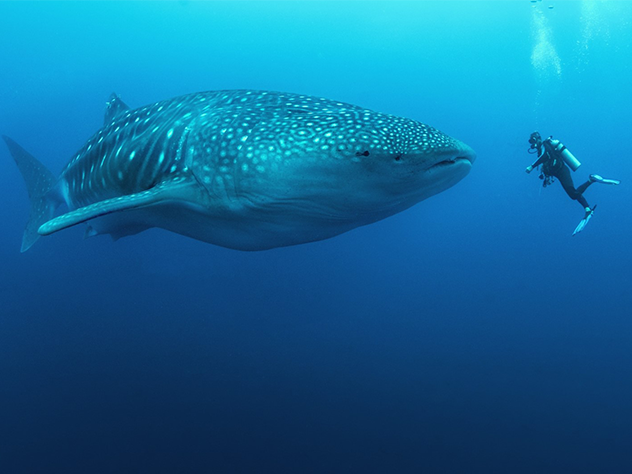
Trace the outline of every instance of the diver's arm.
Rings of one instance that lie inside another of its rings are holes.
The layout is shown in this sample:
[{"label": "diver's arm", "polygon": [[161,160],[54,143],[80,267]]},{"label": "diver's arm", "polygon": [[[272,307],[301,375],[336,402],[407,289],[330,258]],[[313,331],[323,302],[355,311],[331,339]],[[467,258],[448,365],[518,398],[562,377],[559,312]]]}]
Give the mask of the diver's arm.
[{"label": "diver's arm", "polygon": [[546,157],[546,153],[543,147],[542,146],[541,151],[538,160],[531,165],[526,168],[526,173],[530,173],[533,169],[542,164],[546,160],[545,155]]}]

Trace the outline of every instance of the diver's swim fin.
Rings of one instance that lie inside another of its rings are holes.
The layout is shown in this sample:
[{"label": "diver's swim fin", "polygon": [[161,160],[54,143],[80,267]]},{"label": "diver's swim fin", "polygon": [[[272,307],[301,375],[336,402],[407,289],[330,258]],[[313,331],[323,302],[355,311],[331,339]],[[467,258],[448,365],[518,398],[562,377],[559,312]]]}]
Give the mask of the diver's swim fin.
[{"label": "diver's swim fin", "polygon": [[613,185],[618,185],[620,184],[620,180],[605,178],[599,175],[595,174],[591,174],[589,178],[591,182],[595,183],[599,183]]},{"label": "diver's swim fin", "polygon": [[596,204],[589,212],[587,212],[585,216],[580,222],[575,229],[572,235],[574,236],[583,230],[590,220],[596,208]]}]

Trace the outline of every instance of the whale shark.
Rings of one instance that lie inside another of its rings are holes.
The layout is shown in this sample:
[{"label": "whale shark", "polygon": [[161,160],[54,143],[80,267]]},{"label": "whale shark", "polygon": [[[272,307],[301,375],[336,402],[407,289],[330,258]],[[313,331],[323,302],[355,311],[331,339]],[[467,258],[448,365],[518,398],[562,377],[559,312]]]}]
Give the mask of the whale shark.
[{"label": "whale shark", "polygon": [[9,136],[4,139],[24,179],[31,202],[31,213],[22,239],[22,252],[28,250],[39,238],[85,222],[87,235],[108,234],[117,239],[156,227],[227,248],[254,251],[323,240],[391,216],[453,186],[468,174],[477,155],[468,145],[416,120],[395,116],[328,99],[299,94],[248,90],[224,90],[189,94],[131,110],[115,93],[107,101],[103,126],[72,157],[57,177]]}]

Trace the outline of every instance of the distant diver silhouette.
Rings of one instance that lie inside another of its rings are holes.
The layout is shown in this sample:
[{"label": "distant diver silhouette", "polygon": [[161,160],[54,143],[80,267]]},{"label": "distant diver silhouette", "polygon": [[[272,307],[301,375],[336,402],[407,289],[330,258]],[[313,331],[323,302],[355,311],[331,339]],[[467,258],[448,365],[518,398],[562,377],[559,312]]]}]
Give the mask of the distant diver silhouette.
[{"label": "distant diver silhouette", "polygon": [[551,136],[543,141],[538,131],[532,133],[529,139],[531,153],[537,153],[538,160],[526,168],[526,172],[530,173],[535,168],[542,165],[540,177],[543,181],[543,186],[546,187],[554,182],[553,178],[557,178],[565,191],[571,199],[576,200],[584,208],[585,214],[573,233],[574,235],[582,231],[593,215],[596,205],[591,207],[583,195],[589,186],[594,183],[616,185],[620,184],[620,180],[604,178],[596,174],[591,174],[588,180],[576,189],[574,185],[569,168],[576,171],[581,164],[577,159],[559,140],[556,140]]}]

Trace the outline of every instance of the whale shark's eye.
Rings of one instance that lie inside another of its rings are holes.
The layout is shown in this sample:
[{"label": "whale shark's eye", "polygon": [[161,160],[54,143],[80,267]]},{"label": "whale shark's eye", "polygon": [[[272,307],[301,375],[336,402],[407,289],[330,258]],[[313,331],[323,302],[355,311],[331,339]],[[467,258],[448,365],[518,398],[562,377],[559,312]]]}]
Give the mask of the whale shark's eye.
[{"label": "whale shark's eye", "polygon": [[400,161],[401,157],[401,155],[396,155],[394,159],[396,160],[394,161]]},{"label": "whale shark's eye", "polygon": [[369,156],[369,151],[365,151],[363,152],[356,152],[356,156]]}]

